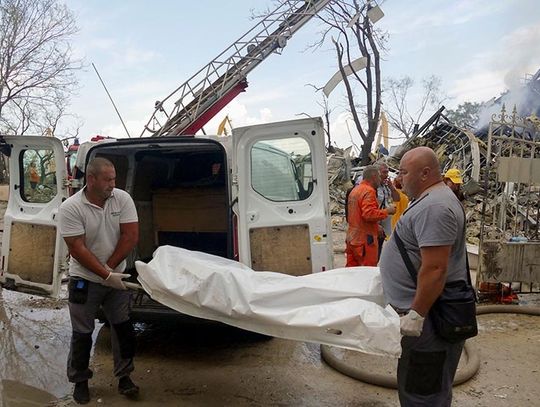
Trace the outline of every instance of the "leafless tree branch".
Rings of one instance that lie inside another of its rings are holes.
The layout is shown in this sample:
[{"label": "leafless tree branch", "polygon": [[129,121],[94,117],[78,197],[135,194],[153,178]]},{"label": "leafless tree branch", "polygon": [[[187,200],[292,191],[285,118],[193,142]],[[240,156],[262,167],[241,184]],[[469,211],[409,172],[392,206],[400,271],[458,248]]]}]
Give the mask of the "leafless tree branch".
[{"label": "leafless tree branch", "polygon": [[391,78],[386,81],[385,88],[387,107],[386,112],[389,118],[389,123],[407,138],[411,136],[416,124],[420,122],[424,114],[429,109],[434,109],[441,105],[448,97],[441,89],[441,79],[435,76],[431,76],[422,80],[423,88],[423,92],[418,107],[414,113],[410,113],[409,108],[411,102],[409,94],[414,85],[414,80],[408,76],[397,79]]},{"label": "leafless tree branch", "polygon": [[[322,47],[332,35],[332,43],[336,53],[338,69],[341,73],[347,99],[346,103],[359,136],[362,140],[361,160],[364,165],[369,162],[369,155],[376,133],[380,116],[382,100],[381,69],[380,65],[381,51],[385,51],[386,34],[379,30],[375,30],[367,15],[369,5],[363,1],[357,0],[332,1],[317,18],[325,24],[325,28],[321,31],[319,40],[313,43],[314,47]],[[352,63],[361,56],[367,59],[367,65],[365,69],[356,71],[352,67]],[[360,98],[364,103],[357,103]],[[352,19],[358,14],[358,19]],[[345,73],[349,73],[348,77]]]},{"label": "leafless tree branch", "polygon": [[82,61],[74,58],[70,43],[71,39],[78,31],[73,13],[57,0],[0,0],[0,130],[11,133],[22,134],[43,134],[45,127],[53,135],[57,129],[60,119],[65,116],[70,97],[78,84],[74,73],[82,67]]}]

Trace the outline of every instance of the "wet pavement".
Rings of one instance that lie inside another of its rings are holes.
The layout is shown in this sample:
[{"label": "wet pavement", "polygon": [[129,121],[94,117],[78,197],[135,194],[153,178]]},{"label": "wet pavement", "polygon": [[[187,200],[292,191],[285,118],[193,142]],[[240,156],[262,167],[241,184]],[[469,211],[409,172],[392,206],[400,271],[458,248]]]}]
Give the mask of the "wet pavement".
[{"label": "wet pavement", "polygon": [[49,393],[31,386],[23,384],[17,381],[4,379],[0,381],[0,405],[5,406],[17,407],[36,406],[42,406],[54,401],[55,397]]},{"label": "wet pavement", "polygon": [[[221,325],[179,324],[170,322],[160,324],[136,326],[138,349],[132,378],[142,388],[137,406],[342,406],[390,407],[398,405],[396,392],[357,381],[335,371],[321,361],[319,345],[278,339],[272,339]],[[0,407],[74,406],[71,396],[72,386],[66,379],[65,368],[71,332],[66,299],[53,300],[0,289]],[[540,323],[537,317],[500,315],[480,317],[481,334],[471,342],[481,349],[482,363],[480,373],[473,380],[455,388],[456,405],[468,407],[500,407],[508,405],[533,405],[539,376],[537,365],[540,355]],[[109,329],[97,323],[94,334],[95,344],[91,361],[94,377],[90,382],[91,406],[126,406],[134,404],[118,394],[112,371]],[[347,363],[364,365],[376,373],[391,373],[395,368],[395,361],[361,357],[355,352],[335,350]],[[342,253],[337,256],[336,266],[342,266],[344,258]]]},{"label": "wet pavement", "polygon": [[[17,407],[36,406],[53,405],[58,406],[70,404],[71,399],[72,385],[66,380],[66,363],[71,335],[71,328],[67,306],[66,294],[64,290],[60,299],[46,298],[0,289],[0,407]],[[96,329],[93,336],[97,338],[101,324],[96,322]]]},{"label": "wet pavement", "polygon": [[[24,396],[29,404],[35,398],[42,404],[46,397],[39,390],[50,394],[49,398],[61,397],[70,392],[70,387],[65,378],[65,364],[70,337],[70,327],[65,300],[53,300],[40,298],[5,290],[0,290],[0,368],[2,383],[2,389],[1,394],[4,407],[14,405],[13,392]],[[15,404],[22,406],[27,404]]]},{"label": "wet pavement", "polygon": [[[179,405],[194,406],[232,405],[237,406],[286,406],[341,405],[396,406],[395,391],[379,389],[375,392],[367,391],[371,386],[357,382],[334,371],[321,361],[319,345],[270,338],[222,325],[180,324],[170,322],[154,325],[137,325],[137,344],[136,369],[131,378],[142,388],[137,406]],[[73,389],[65,377],[65,366],[70,337],[70,327],[65,299],[56,301],[2,290],[0,304],[1,337],[0,346],[1,406],[18,407],[44,405],[61,407],[74,405],[70,395]],[[127,406],[133,403],[117,393],[117,383],[113,376],[109,328],[99,325],[96,329],[91,366],[95,377],[90,381],[91,405]],[[356,404],[357,392],[363,390],[364,403]]]}]

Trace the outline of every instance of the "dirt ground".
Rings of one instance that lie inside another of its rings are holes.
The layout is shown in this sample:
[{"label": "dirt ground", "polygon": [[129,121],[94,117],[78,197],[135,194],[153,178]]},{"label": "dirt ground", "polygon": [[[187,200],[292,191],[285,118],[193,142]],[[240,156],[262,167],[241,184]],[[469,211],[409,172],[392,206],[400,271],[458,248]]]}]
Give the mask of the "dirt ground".
[{"label": "dirt ground", "polygon": [[[378,407],[398,405],[396,391],[359,382],[332,369],[322,361],[319,345],[278,339],[269,339],[223,326],[179,325],[170,323],[152,326],[137,325],[138,352],[133,380],[142,388],[137,406],[369,406]],[[43,299],[4,290],[0,293],[0,406],[74,406],[70,396],[73,387],[65,380],[65,366],[70,335],[70,327],[65,298],[58,300]],[[454,388],[454,406],[487,406],[491,407],[540,405],[537,388],[540,381],[540,320],[533,316],[497,314],[479,316],[480,335],[470,341],[480,353],[481,363],[480,371],[473,379]],[[108,328],[99,325],[95,332],[96,343],[91,362],[95,377],[90,382],[92,400],[90,406],[112,405],[125,406],[134,404],[118,394],[113,376]],[[374,372],[394,374],[396,361],[335,349],[335,353],[351,364],[366,366]],[[343,233],[335,233],[336,267],[343,264]],[[522,304],[540,305],[536,298],[521,296]]]}]

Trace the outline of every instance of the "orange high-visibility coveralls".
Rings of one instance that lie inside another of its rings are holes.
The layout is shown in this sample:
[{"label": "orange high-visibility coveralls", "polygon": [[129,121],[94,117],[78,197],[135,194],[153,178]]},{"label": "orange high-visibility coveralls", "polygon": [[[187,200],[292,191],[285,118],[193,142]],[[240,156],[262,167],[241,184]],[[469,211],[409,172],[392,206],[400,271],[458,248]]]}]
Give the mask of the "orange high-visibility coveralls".
[{"label": "orange high-visibility coveralls", "polygon": [[378,222],[386,218],[388,215],[387,209],[379,209],[376,197],[376,190],[364,179],[360,184],[353,189],[349,196],[348,203],[348,221],[349,225],[346,238],[346,250],[347,260],[346,267],[363,266],[376,266],[378,261]]},{"label": "orange high-visibility coveralls", "polygon": [[41,180],[40,179],[39,175],[37,171],[34,167],[30,167],[30,171],[29,176],[30,174],[30,182],[34,182],[37,183]]}]

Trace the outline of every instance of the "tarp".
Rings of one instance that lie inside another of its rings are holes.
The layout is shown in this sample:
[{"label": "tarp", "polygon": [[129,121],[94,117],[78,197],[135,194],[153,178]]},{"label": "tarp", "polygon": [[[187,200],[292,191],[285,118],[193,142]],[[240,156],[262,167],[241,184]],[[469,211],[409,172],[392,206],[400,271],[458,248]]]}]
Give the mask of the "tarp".
[{"label": "tarp", "polygon": [[332,345],[378,355],[398,357],[401,351],[398,314],[389,306],[385,306],[379,270],[375,267],[360,267],[336,269],[303,276],[292,276],[280,273],[255,271],[244,265],[235,261],[212,255],[171,246],[161,246],[155,251],[153,259],[147,264],[140,261],[135,262],[139,281],[151,298],[183,314],[218,321],[247,330],[276,337]]}]

